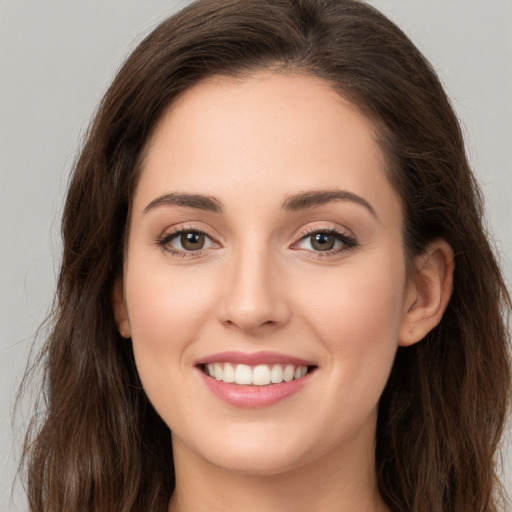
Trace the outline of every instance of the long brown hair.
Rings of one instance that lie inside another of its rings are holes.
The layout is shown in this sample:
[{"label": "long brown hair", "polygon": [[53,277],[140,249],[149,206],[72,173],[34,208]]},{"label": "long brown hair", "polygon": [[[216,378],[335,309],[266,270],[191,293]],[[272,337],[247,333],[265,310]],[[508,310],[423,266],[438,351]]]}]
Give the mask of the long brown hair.
[{"label": "long brown hair", "polygon": [[495,473],[495,456],[506,418],[511,386],[506,321],[511,303],[482,223],[482,200],[466,158],[460,127],[435,72],[402,31],[371,6],[356,0],[199,0],[162,23],[136,48],[119,72],[100,105],[74,169],[63,214],[63,256],[50,332],[40,358],[45,372],[43,391],[46,400],[42,418],[28,433],[25,450],[31,512],[166,511],[174,486],[170,430],[154,411],[143,390],[137,374],[130,342],[120,337],[112,314],[111,296],[114,279],[122,271],[124,235],[130,199],[144,147],[163,111],[178,94],[209,75],[243,76],[261,68],[306,72],[324,79],[375,122],[388,162],[390,180],[401,195],[404,211],[404,242],[410,262],[433,239],[443,237],[455,251],[454,293],[441,323],[420,343],[399,350],[379,407],[376,465],[380,493],[393,512],[488,512],[498,510],[498,483]]}]

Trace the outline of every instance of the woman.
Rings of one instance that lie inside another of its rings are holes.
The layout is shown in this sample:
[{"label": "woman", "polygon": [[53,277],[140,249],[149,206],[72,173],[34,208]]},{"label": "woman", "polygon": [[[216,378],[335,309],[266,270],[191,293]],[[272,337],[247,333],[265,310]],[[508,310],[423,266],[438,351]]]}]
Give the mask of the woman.
[{"label": "woman", "polygon": [[459,126],[440,83],[428,64],[398,28],[366,4],[345,0],[248,1],[208,0],[195,3],[163,23],[139,45],[121,69],[98,110],[71,180],[63,220],[64,251],[53,329],[42,356],[47,368],[48,412],[28,443],[29,496],[32,510],[256,510],[308,510],[497,511],[499,490],[494,473],[494,456],[506,416],[510,383],[504,315],[510,302],[498,267],[482,227],[479,193],[467,163]]}]

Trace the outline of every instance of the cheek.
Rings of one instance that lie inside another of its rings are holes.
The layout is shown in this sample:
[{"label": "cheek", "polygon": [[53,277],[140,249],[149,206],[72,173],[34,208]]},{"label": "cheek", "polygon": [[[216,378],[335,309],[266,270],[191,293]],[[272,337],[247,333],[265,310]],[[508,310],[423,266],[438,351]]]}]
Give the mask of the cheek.
[{"label": "cheek", "polygon": [[[380,338],[379,333],[383,336],[397,334],[402,314],[404,297],[404,273],[401,268],[385,267],[381,273],[374,260],[371,266],[347,267],[322,277],[318,275],[310,282],[305,283],[301,288],[308,293],[301,293],[301,301],[311,313],[311,317],[319,328],[350,344],[350,339],[371,343],[373,338]],[[316,289],[319,293],[308,292]],[[375,336],[368,336],[371,331]],[[348,332],[352,335],[347,339]]]},{"label": "cheek", "polygon": [[[142,380],[147,374],[148,380],[162,384],[172,375],[176,373],[177,366],[190,365],[187,349],[199,335],[205,321],[210,315],[214,286],[209,286],[209,281],[192,275],[188,268],[180,272],[172,271],[164,264],[150,269],[132,266],[125,283],[126,294],[132,339],[137,366]],[[169,372],[172,367],[173,373]]]},{"label": "cheek", "polygon": [[140,335],[151,332],[159,336],[170,337],[175,337],[175,330],[182,325],[194,325],[204,317],[204,310],[208,308],[211,302],[211,296],[213,289],[206,276],[197,275],[201,273],[189,267],[177,271],[165,262],[150,269],[143,266],[131,266],[125,285],[130,319],[132,328]]},{"label": "cheek", "polygon": [[[380,271],[374,261],[374,267],[348,268],[339,271],[337,275],[323,281],[316,280],[316,286],[323,284],[321,293],[315,294],[313,299],[308,295],[302,295],[302,304],[308,310],[309,326],[314,331],[314,335],[326,348],[331,357],[328,363],[345,391],[350,388],[352,395],[373,403],[378,400],[388,378],[398,345],[398,335],[403,309],[405,272],[400,268],[386,266],[386,272]],[[312,289],[312,283],[304,285],[303,289]]]},{"label": "cheek", "polygon": [[[146,394],[155,409],[169,427],[179,427],[189,416],[188,406],[197,400],[189,383],[190,368],[193,364],[192,350],[204,327],[205,319],[210,316],[212,288],[204,278],[200,287],[196,286],[199,280],[186,271],[171,271],[167,265],[137,266],[133,265],[127,275],[125,290],[130,322],[132,342],[137,370]],[[185,431],[190,427],[182,427]]]}]

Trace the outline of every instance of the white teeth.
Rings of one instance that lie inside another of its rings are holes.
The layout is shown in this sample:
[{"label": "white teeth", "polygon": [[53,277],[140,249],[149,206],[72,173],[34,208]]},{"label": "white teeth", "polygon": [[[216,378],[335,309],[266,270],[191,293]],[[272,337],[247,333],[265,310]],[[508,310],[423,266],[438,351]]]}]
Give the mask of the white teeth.
[{"label": "white teeth", "polygon": [[243,364],[238,364],[235,369],[235,383],[241,385],[252,384],[252,371],[250,366]]},{"label": "white teeth", "polygon": [[283,375],[283,377],[284,381],[288,382],[292,381],[294,377],[295,367],[292,365],[287,365],[284,370]]},{"label": "white teeth", "polygon": [[222,380],[227,383],[231,383],[235,382],[235,370],[232,364],[228,363],[224,363],[223,375],[223,379]]},{"label": "white teeth", "polygon": [[281,366],[277,364],[272,367],[272,368],[270,372],[270,381],[273,383],[279,383],[283,382],[284,378],[283,377],[283,370]]},{"label": "white teeth", "polygon": [[257,365],[253,370],[252,377],[252,381],[253,385],[258,385],[258,386],[270,384],[271,380],[270,375],[270,370],[268,365]]},{"label": "white teeth", "polygon": [[252,367],[245,364],[236,364],[215,362],[205,365],[204,370],[206,374],[215,379],[227,383],[235,383],[239,385],[251,385],[262,386],[287,382],[304,377],[308,370],[306,365],[297,366],[289,364],[285,366],[280,364],[269,365],[263,364]]}]

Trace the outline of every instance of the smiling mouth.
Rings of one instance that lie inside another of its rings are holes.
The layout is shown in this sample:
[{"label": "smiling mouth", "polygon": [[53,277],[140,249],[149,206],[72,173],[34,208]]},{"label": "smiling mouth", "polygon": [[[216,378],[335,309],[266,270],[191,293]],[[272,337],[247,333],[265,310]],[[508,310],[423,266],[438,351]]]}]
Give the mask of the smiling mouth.
[{"label": "smiling mouth", "polygon": [[234,364],[227,362],[217,362],[200,365],[200,369],[208,376],[218,381],[230,384],[260,386],[268,386],[301,379],[316,369],[315,366],[298,365],[288,364],[261,364],[253,366],[245,364]]}]

